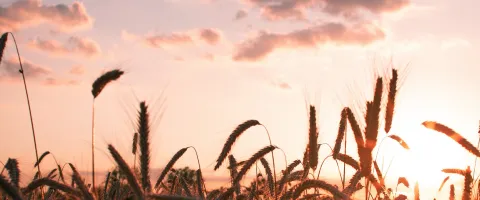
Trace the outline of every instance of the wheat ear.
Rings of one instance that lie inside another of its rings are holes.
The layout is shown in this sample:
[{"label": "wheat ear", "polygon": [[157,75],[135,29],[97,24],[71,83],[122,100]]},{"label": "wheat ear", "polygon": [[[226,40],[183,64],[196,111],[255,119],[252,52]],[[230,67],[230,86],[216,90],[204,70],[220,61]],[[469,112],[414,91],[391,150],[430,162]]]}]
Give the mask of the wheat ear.
[{"label": "wheat ear", "polygon": [[4,32],[0,38],[0,61],[1,63],[4,54],[5,46],[6,48],[6,43],[8,39],[8,32],[5,33]]},{"label": "wheat ear", "polygon": [[416,200],[420,200],[420,196],[419,187],[418,180],[415,184],[414,191],[414,199]]},{"label": "wheat ear", "polygon": [[395,102],[397,90],[398,75],[398,71],[396,69],[392,69],[392,76],[389,83],[388,99],[387,101],[385,119],[385,133],[389,133],[391,128],[394,114]]},{"label": "wheat ear", "polygon": [[230,135],[225,143],[219,156],[217,159],[217,162],[214,168],[216,170],[218,169],[226,158],[229,153],[230,153],[231,149],[235,142],[241,134],[251,127],[256,126],[261,124],[256,120],[248,120],[237,126],[233,132]]},{"label": "wheat ear", "polygon": [[102,91],[106,85],[113,81],[114,81],[121,77],[124,73],[124,72],[118,69],[113,69],[103,74],[96,79],[93,83],[91,92],[93,96],[92,107],[92,145],[91,149],[92,153],[92,183],[93,189],[95,186],[95,156],[94,152],[95,146],[95,100]]},{"label": "wheat ear", "polygon": [[361,180],[362,176],[361,171],[359,170],[357,170],[355,174],[352,177],[349,182],[349,184],[342,192],[348,196],[350,197],[353,193],[355,190],[357,186],[357,183]]},{"label": "wheat ear", "polygon": [[283,175],[279,182],[277,193],[279,194],[283,192],[284,186],[285,185],[290,174],[296,166],[298,166],[301,162],[300,160],[296,160],[289,164],[284,171]]},{"label": "wheat ear", "polygon": [[317,146],[318,142],[318,131],[316,119],[316,110],[315,106],[311,105],[310,104],[309,119],[309,138],[308,142],[309,158],[309,167],[313,169],[314,170],[314,172],[317,167],[318,163],[318,150]]},{"label": "wheat ear", "polygon": [[167,195],[153,194],[149,194],[148,197],[149,199],[162,200],[196,200],[196,198],[191,197],[187,197],[172,195]]},{"label": "wheat ear", "polygon": [[[0,61],[2,60],[3,54],[4,48],[5,48],[8,36],[8,33],[11,35],[14,42],[18,59],[20,68],[19,72],[23,75],[22,76],[25,92],[27,101],[27,105],[29,110],[30,123],[33,137],[35,152],[36,158],[36,162],[39,163],[38,149],[37,146],[36,137],[33,119],[32,111],[26,82],[24,69],[22,64],[18,46],[15,37],[12,32],[10,32],[4,33],[0,39]],[[37,165],[37,169],[39,174],[39,176],[41,176],[40,165]],[[42,198],[43,196],[43,190],[41,190],[42,192]]]},{"label": "wheat ear", "polygon": [[327,191],[336,197],[345,200],[349,199],[349,197],[345,194],[340,191],[335,187],[322,180],[305,180],[296,188],[293,194],[293,199],[298,199],[303,191],[310,188],[319,188]]},{"label": "wheat ear", "polygon": [[236,187],[235,190],[236,195],[239,195],[240,193],[240,185],[233,182],[235,177],[236,177],[238,173],[237,166],[237,162],[234,156],[233,155],[229,155],[229,164],[231,180],[231,187]]},{"label": "wheat ear", "polygon": [[19,168],[17,159],[15,159],[9,158],[6,164],[5,163],[5,168],[7,169],[11,182],[16,188],[20,188],[19,181],[20,183],[20,170]]},{"label": "wheat ear", "polygon": [[340,154],[338,154],[336,159],[341,161],[355,169],[358,170],[360,169],[360,165],[359,165],[358,161],[357,161],[348,155],[339,153]]},{"label": "wheat ear", "polygon": [[410,149],[408,145],[403,139],[396,135],[392,134],[388,136],[390,138],[398,142],[404,149],[408,150]]},{"label": "wheat ear", "polygon": [[341,146],[342,141],[345,136],[346,129],[347,125],[347,117],[348,113],[347,112],[347,108],[344,108],[341,113],[341,118],[340,118],[338,131],[335,143],[335,146],[334,146],[332,155],[335,160],[337,155],[340,152]]},{"label": "wheat ear", "polygon": [[275,185],[274,187],[273,175],[270,167],[268,162],[265,158],[261,158],[260,160],[265,170],[266,176],[267,174],[267,179],[269,191],[271,196],[272,196],[276,195],[273,193],[275,192],[274,189]]},{"label": "wheat ear", "polygon": [[26,194],[30,193],[39,187],[45,185],[50,186],[48,187],[53,188],[78,197],[82,197],[82,193],[79,191],[69,186],[58,182],[48,178],[42,178],[35,180],[28,184],[26,188],[23,189],[23,192]]},{"label": "wheat ear", "polygon": [[451,184],[450,187],[449,200],[455,200],[455,188],[453,184]]},{"label": "wheat ear", "polygon": [[0,187],[6,194],[10,196],[14,199],[22,200],[24,199],[23,196],[17,187],[15,187],[11,184],[10,183],[4,176],[0,174]]},{"label": "wheat ear", "polygon": [[137,131],[139,134],[140,160],[141,178],[141,182],[143,190],[147,192],[150,192],[152,188],[151,187],[149,168],[150,160],[150,126],[148,106],[144,100],[140,104],[140,108],[138,112],[138,124]]},{"label": "wheat ear", "polygon": [[77,185],[81,192],[84,199],[89,200],[94,200],[94,198],[92,194],[88,191],[88,189],[80,175],[74,166],[70,163],[69,164],[70,168],[71,168],[73,173],[72,175],[72,179]]},{"label": "wheat ear", "polygon": [[437,122],[431,121],[426,121],[421,124],[427,128],[431,129],[444,134],[454,140],[468,151],[478,157],[480,157],[480,151],[474,146],[470,142],[455,131],[452,129],[444,125]]},{"label": "wheat ear", "polygon": [[178,151],[174,155],[167,164],[162,171],[155,185],[155,188],[157,188],[157,192],[158,191],[160,184],[163,180],[167,174],[173,166],[183,154],[187,151],[188,147],[184,148],[183,148]]},{"label": "wheat ear", "polygon": [[128,165],[115,148],[110,144],[109,143],[108,148],[108,149],[117,164],[119,168],[125,175],[127,179],[129,187],[130,187],[135,195],[138,199],[143,199],[144,197],[142,190],[139,183],[138,183],[137,179],[132,171],[129,167]]},{"label": "wheat ear", "polygon": [[444,179],[441,184],[438,190],[438,192],[440,192],[444,186],[447,181],[449,180],[449,176],[448,176],[445,178]]},{"label": "wheat ear", "polygon": [[267,146],[261,149],[249,158],[243,166],[237,175],[234,180],[234,183],[239,183],[241,179],[245,176],[247,172],[253,165],[256,162],[267,154],[271,152],[278,147],[274,146],[270,145],[271,146]]}]

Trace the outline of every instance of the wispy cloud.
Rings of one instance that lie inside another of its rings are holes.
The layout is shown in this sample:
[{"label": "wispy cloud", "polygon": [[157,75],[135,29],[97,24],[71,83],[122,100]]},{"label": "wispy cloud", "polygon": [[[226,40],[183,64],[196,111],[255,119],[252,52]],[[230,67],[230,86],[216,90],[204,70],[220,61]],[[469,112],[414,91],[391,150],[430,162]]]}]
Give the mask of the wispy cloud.
[{"label": "wispy cloud", "polygon": [[[21,79],[20,68],[18,60],[16,57],[10,57],[9,59],[3,60],[2,65],[2,67],[0,67],[0,79],[4,79],[16,81]],[[53,72],[49,68],[36,64],[24,59],[22,59],[22,63],[24,71],[24,75],[29,78],[33,78],[35,79],[43,77],[51,74]]]},{"label": "wispy cloud", "polygon": [[305,29],[298,30],[288,33],[283,34],[275,33],[262,32],[255,37],[244,42],[237,47],[237,51],[233,57],[234,61],[252,61],[261,60],[276,49],[279,48],[314,48],[319,45],[331,42],[331,43],[342,44],[358,44],[363,45],[368,44],[376,40],[383,39],[385,35],[382,29],[370,24],[364,24],[353,26],[348,26],[337,23],[329,23],[315,26]]},{"label": "wispy cloud", "polygon": [[288,19],[306,19],[306,10],[311,9],[334,15],[338,15],[349,16],[356,15],[360,12],[369,12],[373,14],[378,14],[386,12],[391,12],[399,10],[409,4],[409,0],[332,0],[243,0],[249,4],[260,8],[264,17],[271,20]]},{"label": "wispy cloud", "polygon": [[43,82],[44,85],[49,86],[54,86],[77,85],[80,83],[79,81],[71,79],[63,79],[59,78],[47,77]]},{"label": "wispy cloud", "polygon": [[199,37],[204,41],[211,45],[213,45],[217,44],[220,39],[221,35],[219,34],[221,34],[218,30],[210,29],[201,29],[199,32]]},{"label": "wispy cloud", "polygon": [[102,51],[99,45],[93,40],[88,38],[84,38],[72,36],[63,44],[56,40],[51,40],[35,39],[29,42],[29,46],[36,49],[58,55],[80,55],[86,57],[92,57],[100,55]]},{"label": "wispy cloud", "polygon": [[249,15],[248,14],[245,10],[240,10],[235,14],[235,18],[233,19],[238,20],[240,20],[245,18]]},{"label": "wispy cloud", "polygon": [[70,74],[75,75],[83,75],[85,72],[86,71],[84,66],[80,65],[75,65],[77,66],[73,66],[69,71]]},{"label": "wispy cloud", "polygon": [[141,41],[148,46],[156,48],[161,48],[166,47],[186,45],[190,45],[194,44],[198,41],[202,41],[210,45],[216,45],[221,40],[222,34],[220,30],[208,28],[204,28],[202,29],[198,29],[190,30],[182,32],[162,33],[149,33],[145,35],[137,35],[123,30],[121,34],[122,34],[122,38],[126,41]]},{"label": "wispy cloud", "polygon": [[0,32],[22,29],[44,23],[47,23],[53,25],[63,31],[71,31],[82,28],[89,27],[93,22],[93,18],[88,14],[82,2],[75,2],[70,5],[65,4],[47,5],[42,5],[42,0],[19,0],[7,6],[0,7]]}]

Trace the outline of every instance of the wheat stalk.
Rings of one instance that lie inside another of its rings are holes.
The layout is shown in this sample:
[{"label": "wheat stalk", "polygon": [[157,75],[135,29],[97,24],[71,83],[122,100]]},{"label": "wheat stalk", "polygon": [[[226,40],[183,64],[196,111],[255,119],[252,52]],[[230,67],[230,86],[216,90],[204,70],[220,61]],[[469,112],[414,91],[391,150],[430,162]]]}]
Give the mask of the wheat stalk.
[{"label": "wheat stalk", "polygon": [[23,193],[27,194],[44,185],[46,185],[50,187],[64,192],[78,197],[82,197],[82,193],[79,191],[69,186],[58,182],[48,178],[42,178],[35,180],[28,184],[26,188],[23,189]]},{"label": "wheat stalk", "polygon": [[92,183],[93,189],[95,186],[95,156],[94,152],[95,146],[95,100],[105,87],[107,85],[111,82],[116,80],[120,78],[124,73],[125,72],[118,69],[113,69],[103,74],[96,79],[93,83],[91,92],[93,96],[92,109],[92,151]]},{"label": "wheat stalk", "polygon": [[431,121],[426,121],[422,123],[422,125],[429,129],[431,129],[444,134],[454,140],[468,151],[478,157],[480,157],[480,151],[474,146],[470,142],[455,131],[452,129],[444,125],[437,122]]},{"label": "wheat stalk", "polygon": [[136,167],[136,161],[137,149],[139,144],[138,143],[138,139],[139,135],[136,131],[136,134],[135,132],[132,140],[132,154],[134,154],[134,163],[133,161],[134,165],[134,171]]},{"label": "wheat stalk", "polygon": [[335,160],[337,155],[340,152],[341,146],[342,141],[345,136],[346,129],[347,123],[347,117],[348,113],[347,109],[349,108],[344,108],[341,113],[341,117],[340,119],[338,131],[332,155]]},{"label": "wheat stalk", "polygon": [[190,190],[186,182],[183,177],[180,177],[180,183],[182,187],[185,192],[185,193],[188,197],[192,197],[191,191]]},{"label": "wheat stalk", "polygon": [[449,199],[451,200],[455,200],[455,188],[453,184],[450,185],[450,190]]},{"label": "wheat stalk", "polygon": [[177,151],[164,168],[161,173],[155,185],[155,188],[157,188],[157,192],[158,191],[160,184],[163,180],[164,178],[173,166],[183,154],[187,151],[188,147],[184,148],[183,148],[178,151]]},{"label": "wheat stalk", "polygon": [[[3,33],[0,39],[0,63],[1,61],[8,37],[8,33],[11,35],[15,45],[17,56],[19,63],[20,69],[19,71],[22,75],[23,82],[26,95],[28,109],[29,109],[30,124],[31,126],[34,143],[36,159],[36,162],[39,163],[38,149],[37,146],[35,130],[33,120],[32,112],[28,91],[25,76],[22,62],[21,61],[21,57],[19,51],[19,50],[15,37],[11,32]],[[37,165],[37,169],[39,174],[39,176],[41,176],[40,165]],[[43,190],[41,190],[42,192],[42,198],[43,196]]]},{"label": "wheat stalk", "polygon": [[279,194],[283,192],[284,186],[285,185],[290,174],[296,166],[298,166],[301,162],[300,160],[296,160],[287,166],[283,173],[283,175],[279,182],[277,193]]},{"label": "wheat stalk", "polygon": [[374,168],[377,174],[377,176],[380,182],[380,184],[383,188],[385,186],[385,182],[382,172],[381,172],[379,167],[376,161],[373,161],[374,165]]},{"label": "wheat stalk", "polygon": [[445,178],[444,179],[441,184],[438,190],[439,193],[442,189],[445,183],[449,180],[449,176],[448,176]]},{"label": "wheat stalk", "polygon": [[470,168],[469,165],[465,171],[464,185],[464,189],[462,195],[462,200],[470,200],[471,198],[472,193],[472,189],[471,185],[473,181],[473,177],[472,177]]},{"label": "wheat stalk", "polygon": [[150,131],[149,116],[148,107],[145,101],[140,103],[140,109],[138,112],[138,125],[137,130],[139,134],[140,159],[141,179],[142,188],[147,192],[151,192],[151,186],[149,170],[150,156]]},{"label": "wheat stalk", "polygon": [[415,183],[414,192],[414,199],[416,200],[420,200],[419,186],[418,181]]},{"label": "wheat stalk", "polygon": [[13,198],[13,199],[22,200],[24,199],[23,196],[17,187],[15,187],[11,184],[9,182],[4,176],[0,174],[0,187],[5,193]]},{"label": "wheat stalk", "polygon": [[242,167],[237,175],[234,180],[235,181],[233,182],[238,184],[241,179],[245,176],[247,172],[253,165],[256,162],[261,158],[278,147],[274,146],[270,145],[271,146],[267,146],[261,149],[249,158],[246,162]]},{"label": "wheat stalk", "polygon": [[201,169],[197,169],[199,170],[196,170],[197,186],[197,191],[200,196],[200,199],[205,199],[204,193],[203,191],[204,185],[204,181]]},{"label": "wheat stalk", "polygon": [[275,195],[274,192],[275,192],[274,189],[275,185],[274,187],[273,175],[270,167],[268,162],[265,158],[261,158],[260,160],[265,170],[266,176],[267,174],[268,187],[271,195],[273,196]]},{"label": "wheat stalk", "polygon": [[360,164],[354,159],[348,155],[339,153],[338,155],[337,153],[337,157],[336,160],[339,160],[350,166],[355,169],[358,170],[360,169]]},{"label": "wheat stalk", "polygon": [[6,168],[9,174],[10,180],[13,185],[17,188],[20,188],[19,184],[20,180],[20,170],[19,168],[17,159],[12,159],[10,157],[5,165],[5,169]]},{"label": "wheat stalk", "polygon": [[109,143],[108,148],[108,149],[118,166],[120,170],[122,170],[126,177],[129,184],[128,184],[137,198],[142,199],[144,198],[141,187],[137,180],[137,179],[132,171],[129,167],[128,165],[115,148],[110,144]]},{"label": "wheat stalk", "polygon": [[406,187],[409,188],[409,184],[408,180],[404,177],[399,177],[397,182],[397,186],[401,184],[402,184]]},{"label": "wheat stalk", "polygon": [[392,124],[393,118],[395,105],[395,101],[397,90],[398,75],[398,71],[396,69],[392,69],[392,76],[390,80],[389,85],[388,98],[386,107],[385,124],[385,132],[389,134]]},{"label": "wheat stalk", "polygon": [[153,194],[149,194],[148,197],[149,199],[162,200],[196,200],[196,198],[191,197],[187,197],[171,195],[167,195]]},{"label": "wheat stalk", "polygon": [[217,199],[223,200],[226,199],[230,198],[233,194],[235,190],[235,188],[233,187],[231,187],[224,192],[219,195]]},{"label": "wheat stalk", "polygon": [[362,177],[361,171],[359,170],[357,170],[355,174],[352,177],[349,182],[349,184],[342,192],[348,196],[350,197],[353,193],[357,187],[357,183],[359,182]]},{"label": "wheat stalk", "polygon": [[89,200],[94,200],[94,198],[92,194],[88,191],[88,189],[80,175],[74,166],[70,163],[69,164],[70,168],[71,168],[73,173],[72,177],[72,181],[74,181],[77,185],[81,192],[84,199]]},{"label": "wheat stalk", "polygon": [[4,32],[0,38],[0,61],[1,63],[4,54],[5,46],[6,48],[6,43],[8,39],[8,32],[5,33]]},{"label": "wheat stalk", "polygon": [[231,187],[236,187],[235,190],[236,195],[239,195],[240,193],[240,186],[234,182],[233,182],[235,177],[236,177],[238,173],[237,166],[237,162],[234,156],[233,155],[229,155],[229,164],[231,180]]},{"label": "wheat stalk", "polygon": [[404,149],[408,150],[410,149],[408,145],[403,139],[396,135],[392,134],[388,136],[390,138],[398,142]]},{"label": "wheat stalk", "polygon": [[304,191],[310,188],[319,188],[327,191],[336,197],[342,199],[346,200],[350,198],[345,194],[340,191],[335,187],[322,180],[306,180],[299,184],[299,185],[295,190],[293,194],[293,199],[298,199],[303,191]]},{"label": "wheat stalk", "polygon": [[237,139],[241,134],[251,127],[256,126],[261,124],[256,120],[248,120],[237,126],[234,130],[230,135],[225,143],[221,152],[218,158],[217,157],[217,162],[214,169],[216,170],[219,168],[230,152],[232,147]]},{"label": "wheat stalk", "polygon": [[309,167],[313,169],[315,171],[316,168],[318,164],[318,151],[317,147],[318,141],[318,129],[316,123],[316,110],[315,106],[311,105],[310,104],[309,119],[309,138],[308,142],[309,158]]}]

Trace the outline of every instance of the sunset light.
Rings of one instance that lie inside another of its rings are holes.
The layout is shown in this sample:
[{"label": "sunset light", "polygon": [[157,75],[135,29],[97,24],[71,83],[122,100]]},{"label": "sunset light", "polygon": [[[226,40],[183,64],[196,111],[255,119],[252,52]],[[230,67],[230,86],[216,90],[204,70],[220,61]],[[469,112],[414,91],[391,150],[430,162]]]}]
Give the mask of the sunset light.
[{"label": "sunset light", "polygon": [[52,0],[2,0],[0,4],[0,111],[0,197],[10,199],[251,199],[261,200],[300,199],[349,199],[356,200],[447,199],[480,200],[480,105],[480,70],[478,57],[480,50],[479,1],[415,0],[148,0],[141,1]]}]

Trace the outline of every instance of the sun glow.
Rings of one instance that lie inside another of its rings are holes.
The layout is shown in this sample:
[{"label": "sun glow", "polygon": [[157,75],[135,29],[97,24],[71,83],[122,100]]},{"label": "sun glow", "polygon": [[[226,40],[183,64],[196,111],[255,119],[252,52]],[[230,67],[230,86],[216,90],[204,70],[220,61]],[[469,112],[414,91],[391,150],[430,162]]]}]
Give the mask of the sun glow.
[{"label": "sun glow", "polygon": [[[381,146],[379,157],[379,164],[384,162],[383,173],[387,173],[387,181],[390,182],[389,186],[395,186],[399,177],[406,177],[410,184],[409,188],[402,186],[398,186],[398,192],[413,195],[413,187],[417,181],[423,194],[421,196],[431,198],[438,196],[437,192],[441,184],[445,177],[450,176],[447,185],[459,183],[463,182],[463,177],[453,174],[445,174],[441,169],[449,168],[466,169],[469,165],[473,171],[474,160],[474,156],[465,150],[461,146],[451,139],[441,133],[430,130],[418,123],[418,126],[411,126],[402,131],[398,130],[400,136],[410,147],[409,151],[404,149],[395,141],[387,138]],[[448,193],[448,189],[442,189],[442,194]],[[391,163],[391,168],[387,168]]]}]

